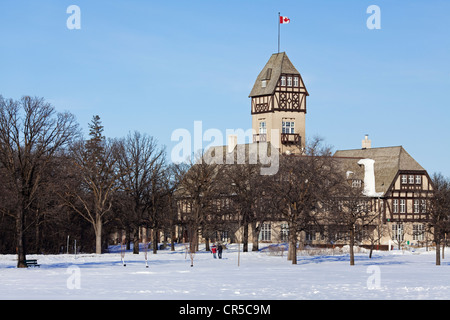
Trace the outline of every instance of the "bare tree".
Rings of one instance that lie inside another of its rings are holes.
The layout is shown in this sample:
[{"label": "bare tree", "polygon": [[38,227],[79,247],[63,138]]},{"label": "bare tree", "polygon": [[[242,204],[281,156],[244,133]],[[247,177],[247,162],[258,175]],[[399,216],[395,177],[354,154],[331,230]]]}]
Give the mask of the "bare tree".
[{"label": "bare tree", "polygon": [[340,181],[340,177],[337,173],[333,159],[329,148],[322,146],[322,140],[316,137],[307,147],[303,156],[283,156],[280,161],[280,169],[278,174],[274,176],[269,189],[271,193],[269,198],[272,200],[272,207],[280,213],[280,218],[288,223],[289,231],[289,247],[288,258],[293,264],[297,264],[296,257],[297,243],[301,232],[309,230],[313,226],[320,226],[321,212],[324,204],[332,194],[334,188]]},{"label": "bare tree", "polygon": [[24,226],[25,218],[29,215],[38,190],[42,183],[42,174],[49,164],[52,157],[56,152],[66,147],[79,134],[78,126],[73,115],[67,112],[57,113],[53,107],[42,98],[25,96],[18,101],[6,100],[0,95],[0,162],[4,169],[15,196],[16,245],[18,257],[18,267],[26,267],[26,247],[24,242],[25,232]]},{"label": "bare tree", "polygon": [[376,245],[378,246],[381,242],[381,240],[384,236],[388,235],[388,227],[387,225],[382,223],[380,218],[382,217],[378,216],[377,221],[374,226],[369,227],[368,230],[367,234],[367,238],[370,243],[369,259],[370,258],[372,258],[373,251]]},{"label": "bare tree", "polygon": [[130,228],[133,239],[133,253],[139,253],[139,228],[143,226],[147,227],[149,219],[149,211],[152,210],[152,197],[154,197],[152,190],[158,187],[153,184],[157,184],[165,165],[165,153],[163,148],[159,148],[156,141],[153,137],[135,131],[134,133],[130,133],[126,138],[120,141],[120,145],[118,159],[118,165],[121,173],[120,180],[121,188],[128,198],[128,204],[125,217]]},{"label": "bare tree", "polygon": [[181,210],[181,215],[180,219],[183,225],[187,227],[188,235],[191,244],[190,251],[195,252],[198,246],[198,237],[199,233],[205,226],[212,215],[217,212],[217,207],[215,202],[221,193],[221,186],[218,182],[224,169],[222,165],[207,163],[203,157],[203,153],[200,153],[195,162],[191,164],[189,169],[184,175],[180,183],[177,193],[177,200],[182,208],[186,208],[188,210]]},{"label": "bare tree", "polygon": [[335,194],[329,203],[332,205],[329,208],[330,215],[328,216],[329,224],[337,226],[344,236],[349,239],[350,259],[350,265],[355,265],[354,254],[354,247],[357,240],[361,242],[366,238],[368,238],[368,234],[375,220],[378,216],[376,212],[374,212],[372,199],[364,195],[362,187],[354,187],[349,183],[342,179],[342,186],[340,186],[339,194]]},{"label": "bare tree", "polygon": [[[242,239],[243,245],[243,252],[248,252],[249,232],[249,226],[253,225],[255,229],[261,225],[267,217],[269,207],[265,207],[265,209],[261,210],[264,195],[265,191],[268,187],[267,181],[269,180],[268,176],[260,175],[260,165],[256,164],[234,164],[228,166],[225,171],[224,188],[230,190],[227,192],[230,196],[231,202],[231,209],[235,212],[234,216],[238,218],[239,227],[243,229]],[[257,249],[257,239],[258,234],[257,230],[252,230],[255,234],[254,243],[255,249]]]},{"label": "bare tree", "polygon": [[176,193],[188,168],[189,167],[182,163],[173,163],[167,166],[166,166],[161,177],[160,186],[161,191],[159,192],[160,198],[159,202],[160,212],[156,217],[159,221],[159,227],[161,227],[165,235],[170,235],[171,243],[171,250],[175,251],[176,231],[176,227],[178,224],[178,208],[176,198]]},{"label": "bare tree", "polygon": [[171,168],[168,167],[166,163],[165,154],[158,165],[154,167],[150,177],[151,184],[148,191],[150,204],[149,213],[149,225],[153,231],[153,253],[157,254],[158,245],[160,238],[160,233],[170,222],[172,216],[171,205],[172,195],[174,190],[174,186],[171,182]]},{"label": "bare tree", "polygon": [[445,177],[440,174],[435,173],[432,178],[433,186],[433,196],[430,201],[429,214],[429,221],[427,225],[427,231],[431,233],[436,246],[436,265],[441,265],[440,250],[440,244],[444,241],[446,232],[449,232],[450,222],[450,179]]}]

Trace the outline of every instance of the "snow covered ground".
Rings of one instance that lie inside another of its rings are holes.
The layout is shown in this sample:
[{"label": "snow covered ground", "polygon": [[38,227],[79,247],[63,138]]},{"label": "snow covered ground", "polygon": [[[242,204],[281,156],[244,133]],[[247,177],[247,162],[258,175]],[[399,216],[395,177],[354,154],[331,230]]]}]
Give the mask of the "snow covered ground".
[{"label": "snow covered ground", "polygon": [[0,299],[115,299],[188,300],[242,300],[342,299],[450,299],[449,263],[445,258],[440,266],[435,266],[435,252],[422,249],[411,252],[407,251],[375,252],[371,260],[367,252],[357,253],[355,266],[350,266],[348,253],[312,255],[299,255],[297,265],[293,265],[284,257],[261,252],[240,253],[240,266],[238,267],[237,245],[231,245],[224,251],[223,260],[214,259],[210,253],[202,250],[195,255],[194,267],[190,266],[189,255],[185,255],[184,246],[180,245],[174,253],[167,249],[154,254],[149,253],[149,268],[145,267],[144,253],[137,255],[127,252],[125,256],[126,267],[122,265],[120,252],[99,255],[93,254],[65,255],[28,255],[29,259],[38,259],[41,268],[16,269],[16,255],[0,255]]}]

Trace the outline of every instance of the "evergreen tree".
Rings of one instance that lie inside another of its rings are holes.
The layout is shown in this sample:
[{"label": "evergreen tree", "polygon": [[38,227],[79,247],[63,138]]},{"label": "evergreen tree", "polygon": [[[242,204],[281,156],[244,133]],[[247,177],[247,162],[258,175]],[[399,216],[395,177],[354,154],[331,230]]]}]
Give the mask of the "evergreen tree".
[{"label": "evergreen tree", "polygon": [[81,142],[73,148],[73,157],[75,164],[75,169],[80,177],[82,186],[76,190],[68,190],[66,193],[66,204],[92,224],[96,239],[96,253],[101,253],[102,239],[102,231],[105,218],[111,211],[113,193],[118,189],[118,181],[119,175],[117,165],[118,143],[113,140],[107,140],[103,135],[103,127],[101,124],[100,117],[96,114],[89,125],[89,140]]}]

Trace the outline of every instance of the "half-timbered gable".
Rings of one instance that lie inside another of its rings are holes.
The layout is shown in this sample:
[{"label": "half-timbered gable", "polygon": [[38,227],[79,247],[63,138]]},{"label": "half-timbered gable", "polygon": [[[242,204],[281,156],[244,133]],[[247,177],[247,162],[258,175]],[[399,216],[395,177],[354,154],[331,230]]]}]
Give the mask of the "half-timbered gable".
[{"label": "half-timbered gable", "polygon": [[429,201],[433,191],[433,187],[430,178],[425,170],[399,170],[391,185],[385,195],[385,210],[383,213],[383,221],[400,222],[428,222],[428,217]]}]

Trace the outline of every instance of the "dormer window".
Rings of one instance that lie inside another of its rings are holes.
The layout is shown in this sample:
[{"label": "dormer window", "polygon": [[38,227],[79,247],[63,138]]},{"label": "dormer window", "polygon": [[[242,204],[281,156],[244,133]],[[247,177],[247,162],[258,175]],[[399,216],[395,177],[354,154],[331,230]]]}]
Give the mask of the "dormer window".
[{"label": "dormer window", "polygon": [[264,88],[267,86],[267,81],[270,80],[272,71],[272,68],[268,68],[265,73],[261,80],[261,87]]},{"label": "dormer window", "polygon": [[352,179],[352,187],[355,188],[361,188],[362,184],[362,180],[358,179]]}]

